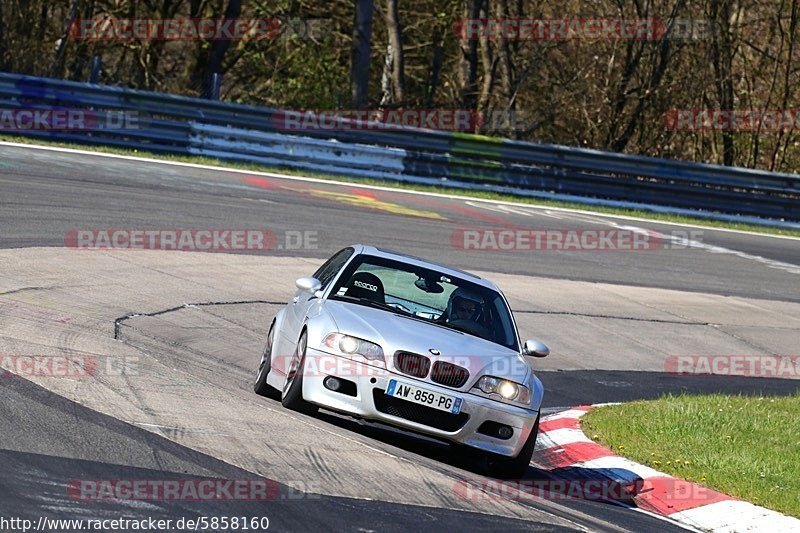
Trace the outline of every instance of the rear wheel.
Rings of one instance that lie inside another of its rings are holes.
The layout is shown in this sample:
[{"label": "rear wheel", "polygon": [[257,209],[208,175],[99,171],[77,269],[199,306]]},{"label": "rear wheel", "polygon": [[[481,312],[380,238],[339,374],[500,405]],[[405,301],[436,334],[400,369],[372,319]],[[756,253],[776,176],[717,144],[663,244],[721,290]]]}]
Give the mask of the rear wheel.
[{"label": "rear wheel", "polygon": [[492,455],[489,459],[489,468],[493,476],[501,478],[514,478],[518,479],[523,477],[527,471],[533,454],[538,434],[539,422],[538,414],[529,436],[519,454],[514,458]]},{"label": "rear wheel", "polygon": [[303,373],[307,343],[307,334],[304,330],[299,340],[293,357],[287,372],[287,378],[284,387],[281,401],[283,406],[289,409],[311,415],[315,414],[319,408],[304,400],[302,392],[303,380]]},{"label": "rear wheel", "polygon": [[274,336],[275,321],[274,320],[270,327],[265,348],[261,358],[256,378],[253,387],[255,393],[264,396],[274,399],[280,399],[280,391],[279,391],[267,383],[267,377],[271,368],[272,351]]}]

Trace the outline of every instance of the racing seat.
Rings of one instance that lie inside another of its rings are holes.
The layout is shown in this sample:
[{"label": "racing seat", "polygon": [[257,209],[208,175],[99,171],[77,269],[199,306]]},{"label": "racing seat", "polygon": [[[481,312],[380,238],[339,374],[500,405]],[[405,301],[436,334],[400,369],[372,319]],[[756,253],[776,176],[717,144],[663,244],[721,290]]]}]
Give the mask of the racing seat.
[{"label": "racing seat", "polygon": [[385,305],[385,295],[383,283],[376,275],[368,272],[360,272],[353,275],[348,282],[346,286],[347,287],[346,296],[357,298],[362,298],[380,303]]}]

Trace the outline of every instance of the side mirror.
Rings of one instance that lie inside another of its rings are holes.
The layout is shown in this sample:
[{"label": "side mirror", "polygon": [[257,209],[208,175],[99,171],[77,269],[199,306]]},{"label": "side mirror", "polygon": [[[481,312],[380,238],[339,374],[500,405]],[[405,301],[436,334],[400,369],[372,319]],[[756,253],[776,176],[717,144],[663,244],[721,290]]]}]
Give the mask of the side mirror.
[{"label": "side mirror", "polygon": [[543,343],[536,339],[528,339],[524,344],[523,351],[523,355],[527,356],[538,357],[540,358],[548,356],[550,352],[549,348]]},{"label": "side mirror", "polygon": [[315,278],[311,277],[302,277],[296,280],[296,284],[297,288],[306,293],[314,294],[321,289],[321,282]]}]

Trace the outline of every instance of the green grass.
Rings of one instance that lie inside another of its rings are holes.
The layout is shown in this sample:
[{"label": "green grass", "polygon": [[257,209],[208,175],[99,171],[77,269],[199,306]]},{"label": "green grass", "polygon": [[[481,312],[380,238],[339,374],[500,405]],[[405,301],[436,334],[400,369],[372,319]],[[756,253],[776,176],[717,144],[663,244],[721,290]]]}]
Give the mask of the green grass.
[{"label": "green grass", "polygon": [[719,395],[697,396],[690,395],[666,396],[654,401],[642,401],[596,408],[583,417],[581,425],[587,435],[619,454],[673,476],[692,481],[721,492],[796,517],[800,517],[800,392],[790,397],[754,397]]},{"label": "green grass", "polygon": [[724,221],[711,220],[700,217],[649,212],[645,210],[599,206],[590,206],[585,204],[527,197],[487,191],[468,191],[451,187],[415,184],[373,179],[364,179],[298,170],[269,167],[261,165],[222,161],[214,158],[164,154],[102,146],[89,146],[81,144],[57,142],[0,134],[0,141],[46,145],[123,155],[144,157],[162,160],[232,168],[247,171],[271,172],[367,185],[386,186],[400,189],[445,194],[468,198],[503,201],[546,207],[564,208],[664,222],[702,226],[711,229],[729,229],[774,235],[800,237],[800,230],[788,229],[766,225],[770,222],[766,220],[764,225]]}]

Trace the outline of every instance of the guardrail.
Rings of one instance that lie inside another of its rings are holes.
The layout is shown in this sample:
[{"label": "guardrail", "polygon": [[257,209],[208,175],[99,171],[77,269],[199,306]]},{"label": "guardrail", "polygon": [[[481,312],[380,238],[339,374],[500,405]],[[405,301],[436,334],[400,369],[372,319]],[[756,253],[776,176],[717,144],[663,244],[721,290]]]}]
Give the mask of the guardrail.
[{"label": "guardrail", "polygon": [[282,126],[282,110],[107,86],[0,73],[0,109],[86,109],[102,117],[125,111],[136,112],[140,118],[137,125],[110,129],[66,130],[15,130],[16,134],[70,142],[108,145],[156,152],[211,156],[220,159],[349,176],[445,185],[484,190],[499,190],[531,195],[555,193],[588,199],[601,199],[793,221],[800,221],[800,176],[654,158],[414,128],[314,130],[287,133]]}]

